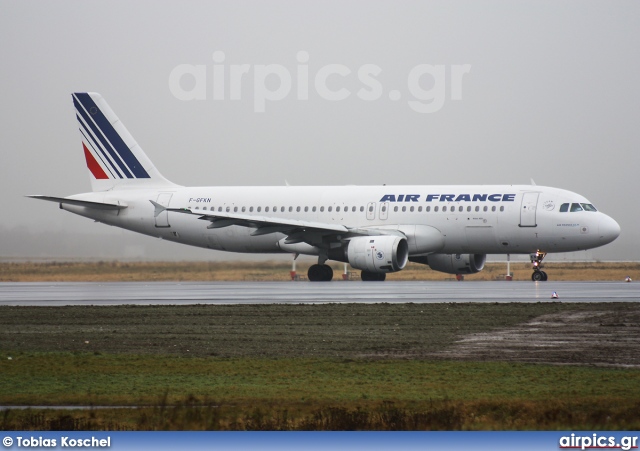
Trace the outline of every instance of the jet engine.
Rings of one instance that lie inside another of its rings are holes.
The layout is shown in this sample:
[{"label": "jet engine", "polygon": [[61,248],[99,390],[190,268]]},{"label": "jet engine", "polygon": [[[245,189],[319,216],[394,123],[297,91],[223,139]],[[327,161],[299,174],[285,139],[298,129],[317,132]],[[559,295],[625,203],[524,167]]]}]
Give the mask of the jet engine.
[{"label": "jet engine", "polygon": [[408,244],[406,238],[393,235],[385,235],[381,236],[369,236],[352,238],[349,242],[345,253],[349,264],[353,267],[361,270],[379,274],[394,272],[402,270],[407,264],[409,252]]},{"label": "jet engine", "polygon": [[484,267],[486,260],[486,254],[430,254],[432,255],[411,258],[410,260],[417,263],[427,264],[434,270],[450,274],[472,274],[480,272]]}]

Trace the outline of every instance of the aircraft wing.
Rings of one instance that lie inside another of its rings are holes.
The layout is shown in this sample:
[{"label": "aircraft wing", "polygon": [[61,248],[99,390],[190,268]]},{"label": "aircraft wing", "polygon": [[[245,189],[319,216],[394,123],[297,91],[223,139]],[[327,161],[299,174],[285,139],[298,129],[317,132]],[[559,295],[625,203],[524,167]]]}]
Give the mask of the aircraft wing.
[{"label": "aircraft wing", "polygon": [[343,225],[265,216],[226,212],[203,211],[187,208],[168,208],[150,199],[155,209],[155,217],[165,211],[185,214],[196,215],[198,219],[210,221],[207,228],[211,229],[227,227],[232,225],[255,228],[251,235],[256,236],[279,232],[287,235],[286,244],[305,242],[311,245],[320,245],[324,242],[338,241],[356,236],[389,235],[402,235],[402,233],[394,230],[384,230],[364,228],[354,228]]}]

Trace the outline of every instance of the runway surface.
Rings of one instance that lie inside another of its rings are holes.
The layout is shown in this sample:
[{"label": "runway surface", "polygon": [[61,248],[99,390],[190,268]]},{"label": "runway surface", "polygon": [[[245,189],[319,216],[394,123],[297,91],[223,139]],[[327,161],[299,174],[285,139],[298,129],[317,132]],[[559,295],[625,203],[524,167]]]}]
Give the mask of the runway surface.
[{"label": "runway surface", "polygon": [[201,304],[322,303],[372,303],[379,302],[402,303],[475,302],[530,302],[551,301],[551,293],[558,292],[560,302],[640,302],[640,284],[619,282],[518,282],[514,281],[476,282],[354,282],[315,283],[303,282],[198,282],[58,283],[0,283],[0,305],[25,306],[114,305],[152,305],[157,304],[178,305]]}]

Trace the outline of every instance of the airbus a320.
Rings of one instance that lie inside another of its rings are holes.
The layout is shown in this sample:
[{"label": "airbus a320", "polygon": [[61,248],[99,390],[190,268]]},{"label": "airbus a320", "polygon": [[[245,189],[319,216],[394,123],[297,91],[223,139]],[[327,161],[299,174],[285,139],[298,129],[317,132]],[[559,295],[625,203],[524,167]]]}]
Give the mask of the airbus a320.
[{"label": "airbus a320", "polygon": [[61,209],[113,226],[183,244],[224,251],[248,253],[289,253],[317,256],[318,261],[307,270],[309,281],[331,281],[334,274],[327,260],[345,262],[360,270],[363,281],[383,281],[388,273],[401,271],[409,261],[428,265],[434,270],[452,274],[472,274],[483,270],[487,254],[529,254],[533,265],[532,281],[545,281],[548,275],[540,268],[546,253],[577,251],[600,247],[619,237],[620,227],[616,221],[598,210],[583,196],[563,189],[533,185],[405,186],[305,186],[187,187],[174,184],[162,176],[99,93],[73,93],[73,100],[85,159],[91,181],[92,192],[63,197],[36,195],[30,197],[58,203]]}]

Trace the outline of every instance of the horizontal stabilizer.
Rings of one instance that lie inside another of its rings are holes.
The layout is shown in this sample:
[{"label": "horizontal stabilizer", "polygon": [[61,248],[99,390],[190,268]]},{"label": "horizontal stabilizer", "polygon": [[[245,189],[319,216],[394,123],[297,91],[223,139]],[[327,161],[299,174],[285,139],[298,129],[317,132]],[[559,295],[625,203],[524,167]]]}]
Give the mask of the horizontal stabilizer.
[{"label": "horizontal stabilizer", "polygon": [[154,217],[158,217],[161,213],[167,210],[167,207],[164,206],[152,200],[148,200],[151,202],[155,209],[154,210]]},{"label": "horizontal stabilizer", "polygon": [[86,201],[82,200],[48,196],[40,195],[30,195],[26,197],[49,201],[56,202],[62,204],[66,204],[85,207],[90,208],[104,210],[118,210],[123,209],[128,207],[124,202],[117,201],[117,203],[101,202]]}]

